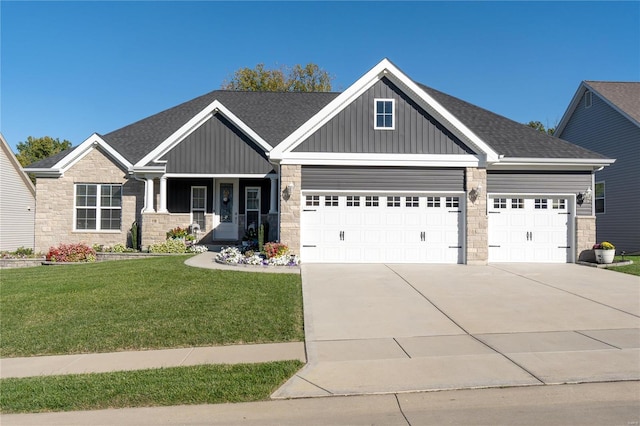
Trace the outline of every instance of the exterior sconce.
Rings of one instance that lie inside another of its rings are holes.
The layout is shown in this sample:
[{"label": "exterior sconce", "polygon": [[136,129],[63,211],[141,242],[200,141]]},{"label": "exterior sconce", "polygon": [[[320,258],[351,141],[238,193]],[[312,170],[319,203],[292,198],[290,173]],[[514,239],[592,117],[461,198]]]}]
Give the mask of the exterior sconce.
[{"label": "exterior sconce", "polygon": [[591,201],[592,197],[592,191],[590,187],[588,187],[585,191],[577,194],[576,199],[576,203],[580,206],[585,202],[589,203]]},{"label": "exterior sconce", "polygon": [[282,195],[283,197],[283,199],[288,200],[291,196],[293,193],[294,187],[295,187],[293,182],[290,182],[285,188]]},{"label": "exterior sconce", "polygon": [[472,202],[475,202],[480,195],[482,191],[482,184],[479,184],[477,187],[473,188],[469,191],[469,197]]}]

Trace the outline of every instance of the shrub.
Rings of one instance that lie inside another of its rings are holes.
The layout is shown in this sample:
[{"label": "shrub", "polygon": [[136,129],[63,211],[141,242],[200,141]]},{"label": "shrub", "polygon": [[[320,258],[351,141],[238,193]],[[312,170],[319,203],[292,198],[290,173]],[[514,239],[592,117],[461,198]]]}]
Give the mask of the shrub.
[{"label": "shrub", "polygon": [[77,244],[61,244],[57,247],[51,247],[46,256],[46,261],[57,262],[92,262],[96,261],[96,251],[85,244],[79,243]]},{"label": "shrub", "polygon": [[282,243],[274,242],[271,242],[264,244],[264,252],[269,260],[270,259],[275,257],[279,257],[286,256],[289,250],[287,245]]},{"label": "shrub", "polygon": [[178,238],[186,238],[188,234],[188,229],[186,228],[177,227],[172,229],[166,233],[166,237],[167,239]]},{"label": "shrub", "polygon": [[149,253],[184,253],[187,251],[187,247],[184,241],[179,239],[167,239],[166,242],[153,244],[149,246]]}]

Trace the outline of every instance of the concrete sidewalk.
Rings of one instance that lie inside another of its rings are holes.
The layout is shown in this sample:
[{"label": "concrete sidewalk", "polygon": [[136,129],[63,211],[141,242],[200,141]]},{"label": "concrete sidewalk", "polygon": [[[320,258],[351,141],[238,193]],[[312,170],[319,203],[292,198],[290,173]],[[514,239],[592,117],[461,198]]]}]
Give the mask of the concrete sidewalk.
[{"label": "concrete sidewalk", "polygon": [[282,343],[185,348],[158,350],[137,351],[34,357],[8,358],[0,359],[0,378],[92,373],[99,373],[115,371],[126,371],[156,368],[199,365],[204,364],[223,364],[256,363],[285,360],[299,360],[306,363],[304,342]]}]

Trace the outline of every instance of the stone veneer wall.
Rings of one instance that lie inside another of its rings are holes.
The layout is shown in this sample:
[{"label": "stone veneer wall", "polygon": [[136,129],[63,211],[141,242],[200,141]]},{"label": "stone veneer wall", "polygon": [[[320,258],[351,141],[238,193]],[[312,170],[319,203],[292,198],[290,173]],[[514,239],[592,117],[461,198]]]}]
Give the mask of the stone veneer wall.
[{"label": "stone veneer wall", "polygon": [[[139,219],[136,213],[141,211],[144,200],[144,183],[128,178],[127,171],[121,168],[102,152],[100,148],[95,148],[68,170],[59,178],[38,178],[36,186],[35,250],[35,251],[46,253],[50,247],[65,243],[84,243],[89,245],[98,244],[106,245],[127,244],[128,232],[133,222]],[[74,187],[75,183],[98,184],[123,184],[121,231],[74,231]]]},{"label": "stone veneer wall", "polygon": [[[485,265],[488,261],[488,226],[486,188],[487,188],[487,176],[486,169],[472,168],[466,168],[465,173],[465,189],[467,193],[466,216],[466,263],[473,265]],[[478,185],[482,185],[482,190],[474,202],[469,197],[469,192]]]},{"label": "stone veneer wall", "polygon": [[575,225],[576,233],[576,261],[596,262],[595,255],[592,249],[593,245],[596,244],[596,216],[576,216],[576,221]]},{"label": "stone veneer wall", "polygon": [[288,246],[292,254],[300,254],[300,223],[301,201],[301,165],[281,165],[280,168],[281,177],[280,182],[280,193],[281,195],[289,183],[294,183],[294,188],[293,192],[287,199],[281,198],[280,227],[280,241]]},{"label": "stone veneer wall", "polygon": [[[166,233],[170,230],[176,227],[188,228],[191,223],[190,221],[191,217],[190,213],[142,213],[141,240],[141,247],[144,251],[150,244],[165,242],[166,238]],[[210,214],[205,214],[206,228],[200,235],[199,243],[207,244],[211,242],[211,233],[213,225],[213,216]]]}]

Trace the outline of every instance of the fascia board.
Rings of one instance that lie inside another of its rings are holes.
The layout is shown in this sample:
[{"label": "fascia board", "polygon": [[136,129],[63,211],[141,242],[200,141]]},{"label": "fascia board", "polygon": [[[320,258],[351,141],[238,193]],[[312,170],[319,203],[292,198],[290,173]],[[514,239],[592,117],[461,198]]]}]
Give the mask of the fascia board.
[{"label": "fascia board", "polygon": [[219,174],[197,173],[166,173],[163,177],[172,178],[236,178],[257,179],[274,177],[278,177],[276,173],[256,174]]},{"label": "fascia board", "polygon": [[26,168],[23,170],[27,173],[31,173],[35,175],[37,177],[60,177],[64,174],[63,173],[60,169],[46,168]]},{"label": "fascia board", "polygon": [[582,81],[579,86],[561,119],[554,133],[557,137],[561,137],[563,131],[574,112],[582,96],[587,89],[586,82]]},{"label": "fascia board", "polygon": [[277,161],[287,158],[296,147],[355,100],[359,96],[385,76],[402,85],[411,92],[419,103],[428,110],[452,126],[454,130],[458,130],[461,136],[482,154],[486,155],[487,161],[494,161],[498,159],[498,154],[439,103],[422,89],[391,62],[385,58],[299,128],[278,145],[271,153],[270,159]]},{"label": "fascia board", "polygon": [[123,167],[130,171],[133,166],[129,161],[113,148],[96,133],[94,133],[69,154],[54,165],[51,169],[59,169],[62,174],[83,158],[96,147],[101,147],[108,155],[114,159]]},{"label": "fascia board", "polygon": [[162,162],[159,159],[181,142],[194,131],[203,124],[215,114],[220,113],[240,129],[244,133],[264,149],[267,154],[274,148],[269,144],[252,129],[241,120],[219,101],[215,100],[177,130],[150,152],[135,164],[136,167],[144,166],[151,162]]},{"label": "fascia board", "polygon": [[613,159],[582,159],[560,158],[504,158],[497,162],[492,163],[489,165],[489,169],[505,169],[514,167],[534,169],[545,167],[550,167],[558,169],[565,168],[581,168],[592,169],[605,167],[612,164],[617,160]]},{"label": "fascia board", "polygon": [[320,165],[342,165],[363,166],[367,165],[374,166],[403,166],[436,167],[478,167],[482,165],[482,161],[477,156],[469,155],[461,155],[397,154],[360,154],[326,153],[321,154],[313,153],[292,153],[280,162],[281,164]]}]

